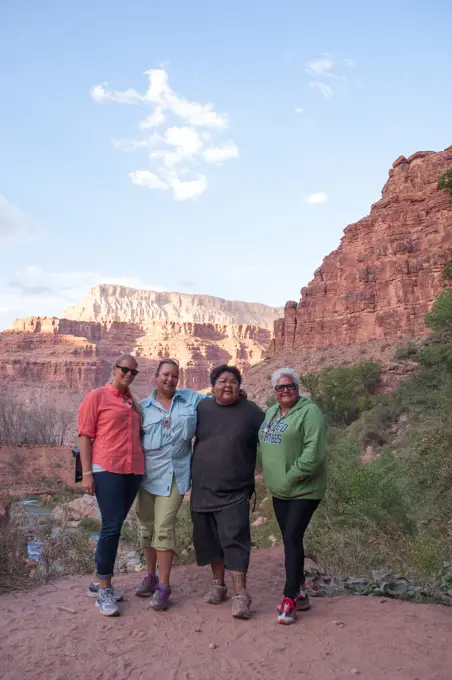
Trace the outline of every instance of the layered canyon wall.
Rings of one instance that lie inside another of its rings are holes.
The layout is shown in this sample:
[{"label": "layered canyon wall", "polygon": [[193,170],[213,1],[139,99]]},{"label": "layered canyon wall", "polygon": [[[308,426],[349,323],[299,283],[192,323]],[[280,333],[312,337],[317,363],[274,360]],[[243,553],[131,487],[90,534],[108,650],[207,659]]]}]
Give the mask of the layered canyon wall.
[{"label": "layered canyon wall", "polygon": [[438,180],[441,174],[452,165],[452,146],[441,152],[418,152],[408,158],[399,157],[394,163],[382,192],[382,199],[372,206],[369,216],[346,228],[339,247],[324,259],[311,282],[302,289],[299,302],[290,301],[285,304],[284,317],[275,321],[272,353],[288,347],[304,349],[358,344],[376,340],[413,337],[423,332],[425,315],[429,310],[435,297],[444,285],[441,273],[452,246],[452,205],[446,192],[437,190]]},{"label": "layered canyon wall", "polygon": [[[115,356],[127,352],[137,356],[140,373],[134,383],[134,389],[139,397],[149,394],[155,385],[154,375],[157,364],[163,358],[172,357],[180,362],[180,385],[202,390],[209,386],[209,374],[213,367],[222,363],[236,364],[242,371],[260,361],[268,350],[272,339],[271,326],[282,310],[258,304],[234,303],[207,296],[194,296],[190,307],[188,296],[182,296],[185,305],[177,316],[187,319],[178,321],[161,319],[160,311],[153,310],[142,301],[151,299],[155,293],[111,286],[99,286],[91,291],[87,300],[102,299],[103,314],[93,312],[94,318],[89,318],[86,301],[80,304],[80,309],[72,308],[72,314],[86,319],[46,317],[32,317],[14,320],[12,329],[0,334],[0,391],[8,390],[36,396],[36,391],[42,389],[81,394],[108,381]],[[197,320],[206,310],[218,323],[202,323]],[[231,319],[248,319],[262,324],[242,323],[230,323]],[[212,305],[214,300],[218,300],[218,314]],[[136,322],[117,320],[118,316],[123,319],[135,318]],[[106,292],[113,294],[109,303],[105,296]],[[136,305],[139,298],[143,303],[141,307]]]}]

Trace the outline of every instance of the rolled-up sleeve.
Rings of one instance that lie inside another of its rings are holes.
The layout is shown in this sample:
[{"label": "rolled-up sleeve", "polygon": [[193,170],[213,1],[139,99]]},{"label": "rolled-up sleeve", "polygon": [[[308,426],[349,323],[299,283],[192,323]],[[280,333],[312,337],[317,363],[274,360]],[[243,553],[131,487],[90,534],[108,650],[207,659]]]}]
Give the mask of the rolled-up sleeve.
[{"label": "rolled-up sleeve", "polygon": [[85,397],[80,406],[78,412],[78,436],[86,436],[92,439],[96,438],[99,403],[99,398],[100,394],[98,390],[94,390]]}]

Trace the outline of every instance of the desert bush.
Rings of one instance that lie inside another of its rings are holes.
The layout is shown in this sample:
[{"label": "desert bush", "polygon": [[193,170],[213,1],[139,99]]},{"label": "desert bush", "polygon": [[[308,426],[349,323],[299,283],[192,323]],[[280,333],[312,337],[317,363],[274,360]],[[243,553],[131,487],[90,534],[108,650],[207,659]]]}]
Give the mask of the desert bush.
[{"label": "desert bush", "polygon": [[438,189],[446,191],[449,195],[452,203],[452,168],[447,169],[440,177],[438,183]]},{"label": "desert bush", "polygon": [[446,343],[441,343],[429,345],[426,345],[419,350],[417,360],[421,365],[430,368],[438,368],[452,374],[452,342],[448,342]]},{"label": "desert bush", "polygon": [[376,401],[375,392],[381,372],[380,363],[372,361],[367,361],[351,366],[338,366],[326,369],[318,375],[310,374],[301,377],[301,382],[311,393],[312,400],[319,406],[329,424],[336,426],[343,426],[348,425],[358,418],[361,413],[372,408]]},{"label": "desert bush", "polygon": [[274,395],[275,394],[270,394],[267,398],[266,403],[266,407],[269,408],[275,404],[276,404],[276,399]]},{"label": "desert bush", "polygon": [[443,341],[452,341],[452,288],[447,288],[439,294],[433,303],[431,312],[427,314],[425,320],[426,326],[432,330],[437,338]]},{"label": "desert bush", "polygon": [[20,403],[3,396],[0,399],[0,441],[11,444],[36,445],[63,445],[69,443],[70,432],[75,416],[74,412],[69,408],[58,407],[46,401],[39,406],[27,407]]},{"label": "desert bush", "polygon": [[364,448],[369,445],[380,447],[384,445],[390,439],[392,428],[399,416],[399,411],[395,404],[383,398],[377,402],[374,408],[362,414],[362,417],[352,424],[348,430],[348,434],[349,438],[359,443],[360,447]]},{"label": "desert bush", "polygon": [[418,352],[418,347],[413,341],[409,341],[404,344],[400,345],[396,348],[395,357],[396,361],[412,360],[416,360],[416,356]]},{"label": "desert bush", "polygon": [[0,594],[2,593],[27,587],[30,583],[30,569],[27,563],[27,536],[20,528],[16,522],[11,521],[8,523],[0,526]]},{"label": "desert bush", "polygon": [[[329,430],[328,441],[329,483],[327,495],[316,514],[308,535],[309,546],[317,559],[330,571],[366,575],[371,569],[385,566],[404,574],[413,576],[422,583],[434,583],[452,553],[452,410],[452,376],[441,363],[450,361],[448,352],[436,354],[436,346],[432,345],[436,357],[401,384],[395,392],[379,399],[377,405],[348,427]],[[370,463],[364,464],[359,461],[363,446],[369,443],[380,445],[382,453]],[[407,425],[394,434],[393,427],[403,414]]]},{"label": "desert bush", "polygon": [[35,579],[42,582],[46,582],[53,577],[71,574],[78,574],[91,573],[93,569],[93,560],[94,548],[90,538],[91,529],[87,530],[80,527],[74,529],[63,522],[56,531],[51,522],[37,526],[32,536],[42,545],[41,558],[36,573]]}]

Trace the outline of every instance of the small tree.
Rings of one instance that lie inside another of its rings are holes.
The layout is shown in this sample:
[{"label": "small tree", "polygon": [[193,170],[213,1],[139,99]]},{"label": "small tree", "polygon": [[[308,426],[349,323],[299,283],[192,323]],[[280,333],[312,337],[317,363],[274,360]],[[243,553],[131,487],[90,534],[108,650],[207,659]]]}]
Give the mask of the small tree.
[{"label": "small tree", "polygon": [[452,168],[450,168],[442,174],[439,179],[438,184],[438,190],[445,190],[449,195],[452,203]]},{"label": "small tree", "polygon": [[443,270],[442,275],[443,279],[446,281],[452,281],[452,248],[449,248],[449,251],[451,258],[446,264]]},{"label": "small tree", "polygon": [[312,399],[315,403],[316,399],[320,381],[320,375],[311,372],[300,376],[300,382],[303,388],[305,388],[310,395]]},{"label": "small tree", "polygon": [[350,424],[359,417],[360,413],[369,409],[374,405],[375,400],[374,396],[382,368],[378,362],[368,361],[352,366],[337,366],[329,368],[317,375],[309,374],[300,377],[301,384],[311,392],[311,398],[320,408],[329,422],[337,426],[342,426]]},{"label": "small tree", "polygon": [[433,304],[431,312],[426,315],[425,320],[426,326],[432,330],[438,338],[444,341],[452,341],[452,288],[448,288],[438,295]]},{"label": "small tree", "polygon": [[[433,303],[431,312],[426,315],[425,320],[425,325],[432,330],[439,339],[446,342],[452,341],[452,288],[447,288],[438,295]],[[452,258],[446,264],[443,270],[442,276],[445,281],[452,281]],[[452,190],[452,169],[450,169],[451,177],[451,192]],[[449,251],[452,257],[452,247]]]}]

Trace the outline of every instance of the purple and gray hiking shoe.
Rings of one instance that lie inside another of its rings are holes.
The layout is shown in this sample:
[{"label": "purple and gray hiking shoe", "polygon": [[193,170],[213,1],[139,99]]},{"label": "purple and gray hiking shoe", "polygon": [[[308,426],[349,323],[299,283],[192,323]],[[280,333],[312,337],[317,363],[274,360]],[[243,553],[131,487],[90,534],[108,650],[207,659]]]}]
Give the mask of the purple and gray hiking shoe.
[{"label": "purple and gray hiking shoe", "polygon": [[168,609],[169,605],[169,598],[171,594],[171,588],[163,584],[159,584],[156,589],[149,606],[158,611],[164,611]]},{"label": "purple and gray hiking shoe", "polygon": [[159,583],[159,577],[155,574],[147,574],[144,578],[142,582],[136,588],[136,595],[140,597],[150,597],[154,594]]}]

